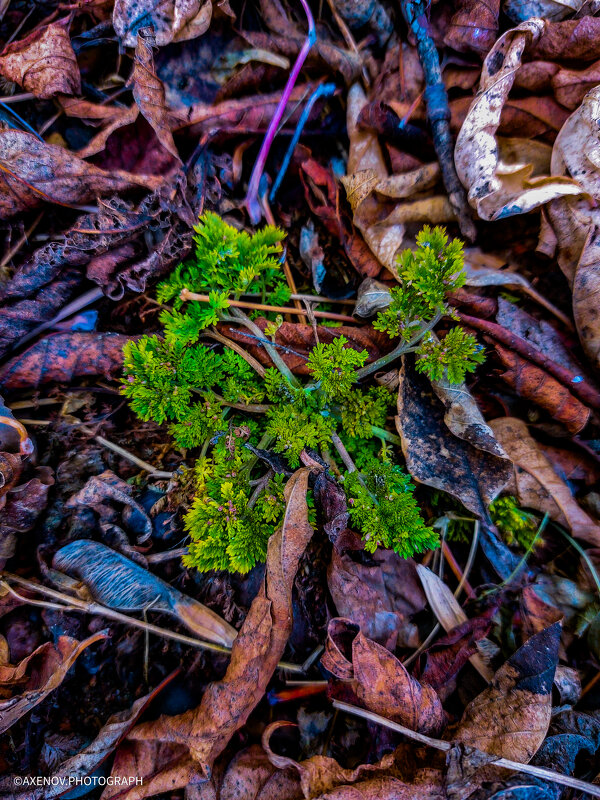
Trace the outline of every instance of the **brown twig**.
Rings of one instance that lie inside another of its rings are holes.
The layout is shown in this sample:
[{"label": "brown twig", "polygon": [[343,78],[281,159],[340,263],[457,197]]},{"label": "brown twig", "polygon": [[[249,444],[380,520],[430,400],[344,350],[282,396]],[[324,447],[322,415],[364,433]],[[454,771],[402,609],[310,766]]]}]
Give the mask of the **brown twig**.
[{"label": "brown twig", "polygon": [[[302,316],[306,313],[304,309],[300,310],[295,308],[286,307],[235,300],[229,300],[230,307],[255,310],[284,314],[293,314]],[[347,315],[332,312],[314,311],[314,315],[319,318],[328,319],[336,321],[345,322],[356,323],[355,319]],[[210,302],[209,296],[192,292],[184,288],[180,294],[180,299],[186,301],[192,300],[200,302]]]}]

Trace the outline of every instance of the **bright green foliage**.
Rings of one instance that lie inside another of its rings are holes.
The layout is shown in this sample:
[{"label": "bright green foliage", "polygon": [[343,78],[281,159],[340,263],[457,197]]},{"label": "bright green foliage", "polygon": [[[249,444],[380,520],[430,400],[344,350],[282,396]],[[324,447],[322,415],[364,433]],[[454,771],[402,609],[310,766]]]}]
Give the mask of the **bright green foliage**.
[{"label": "bright green foliage", "polygon": [[[281,265],[283,231],[273,226],[267,226],[252,236],[229,225],[213,212],[205,212],[195,228],[195,257],[181,264],[157,289],[157,297],[161,304],[173,300],[174,310],[162,312],[161,319],[167,338],[173,337],[188,343],[196,342],[203,329],[218,322],[229,305],[229,300],[245,293],[256,294],[258,301],[278,305],[289,300],[289,292]],[[183,303],[179,295],[183,289],[210,296],[209,303],[189,302],[182,311]]]},{"label": "bright green foliage", "polygon": [[225,423],[222,417],[222,407],[214,391],[219,392],[226,401],[237,402],[241,398],[247,402],[259,402],[263,397],[263,390],[250,367],[236,352],[228,351],[221,355],[201,344],[190,346],[174,338],[163,340],[154,335],[142,337],[138,342],[129,341],[124,348],[124,378],[121,392],[129,399],[132,410],[143,420],[153,420],[159,423],[171,421],[170,431],[178,445],[184,447],[198,446],[216,431],[225,429]]},{"label": "bright green foliage", "polygon": [[471,372],[484,360],[484,356],[475,339],[458,327],[453,328],[441,344],[429,333],[442,316],[453,317],[454,313],[446,299],[448,293],[464,285],[466,277],[464,271],[463,243],[456,239],[450,241],[443,228],[425,226],[417,237],[417,250],[404,250],[399,259],[398,275],[401,285],[391,288],[391,304],[379,313],[373,325],[378,330],[386,332],[391,337],[400,337],[405,344],[403,352],[417,352],[417,369],[425,373],[433,380],[439,380],[446,374],[450,383],[462,383],[467,372]]},{"label": "bright green foliage", "polygon": [[347,472],[344,479],[344,486],[349,499],[348,507],[352,523],[362,531],[366,551],[373,552],[380,546],[392,549],[404,558],[437,547],[439,543],[439,536],[433,529],[427,526],[421,516],[414,494],[414,486],[409,477],[400,467],[373,458],[361,472]]},{"label": "bright green foliage", "polygon": [[343,398],[350,390],[357,379],[356,368],[363,366],[368,356],[367,350],[358,352],[346,346],[349,341],[343,336],[339,336],[330,344],[318,343],[310,353],[307,366],[318,387],[330,399]]},{"label": "bright green foliage", "polygon": [[265,491],[257,497],[253,497],[253,488],[249,484],[249,469],[254,457],[243,445],[243,438],[229,432],[221,436],[214,446],[211,458],[200,459],[196,466],[196,494],[191,507],[185,516],[185,528],[191,539],[188,553],[183,559],[184,565],[197,568],[201,571],[218,570],[246,573],[256,564],[265,560],[268,540],[282,519],[285,507],[283,493],[284,475],[277,475],[269,481]]},{"label": "bright green foliage", "polygon": [[[176,269],[158,288],[159,301],[173,304],[161,312],[162,336],[148,335],[126,345],[122,391],[140,418],[166,424],[178,447],[203,449],[195,469],[195,493],[190,505],[190,484],[182,481],[181,502],[189,507],[184,520],[191,542],[185,564],[203,571],[215,569],[246,572],[265,558],[268,539],[282,519],[284,476],[271,472],[253,452],[250,443],[279,453],[292,470],[300,464],[303,449],[332,451],[332,438],[337,434],[361,471],[346,474],[345,482],[352,522],[363,532],[369,553],[383,545],[406,557],[437,545],[438,535],[422,520],[408,475],[389,461],[389,448],[378,437],[386,438],[386,415],[395,398],[384,386],[361,386],[359,382],[368,354],[354,350],[343,335],[328,344],[317,343],[307,357],[308,379],[301,383],[278,358],[262,378],[238,353],[199,337],[204,329],[233,314],[256,335],[256,327],[242,314],[230,308],[230,300],[252,291],[259,302],[284,303],[289,295],[280,265],[282,231],[270,226],[251,236],[224,223],[216,214],[206,213],[195,229],[196,256]],[[442,313],[446,313],[445,293],[461,283],[462,250],[459,242],[449,243],[443,231],[425,229],[419,238],[420,251],[402,256],[402,285],[393,292],[392,307],[378,316],[378,328],[409,341]],[[438,346],[433,339],[423,341],[419,368],[431,374],[447,373],[450,380],[463,379],[466,370],[481,359],[473,338],[456,328]],[[180,300],[183,289],[208,296],[208,302]],[[282,319],[270,321],[263,336],[273,342]]]},{"label": "bright green foliage", "polygon": [[505,541],[509,546],[517,545],[526,550],[530,548],[536,536],[539,526],[539,522],[535,515],[520,508],[515,498],[511,496],[495,499],[490,506],[490,512],[492,519],[502,534]]},{"label": "bright green foliage", "polygon": [[457,384],[464,382],[466,373],[474,371],[478,364],[485,362],[485,355],[482,347],[473,335],[467,333],[460,327],[456,326],[449,331],[442,341],[438,341],[434,336],[430,335],[425,336],[419,349],[416,364],[417,371],[426,373],[433,380],[439,381],[446,375],[450,383]]}]

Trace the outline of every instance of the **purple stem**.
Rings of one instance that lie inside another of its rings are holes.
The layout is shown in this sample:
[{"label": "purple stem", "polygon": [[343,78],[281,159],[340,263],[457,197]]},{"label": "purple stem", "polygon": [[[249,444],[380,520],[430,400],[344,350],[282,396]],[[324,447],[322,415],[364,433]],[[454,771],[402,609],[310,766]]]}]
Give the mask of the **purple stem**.
[{"label": "purple stem", "polygon": [[261,147],[252,171],[245,200],[245,204],[252,224],[256,225],[262,219],[262,211],[258,197],[260,181],[263,173],[268,154],[296,81],[308,54],[316,40],[316,29],[313,16],[306,0],[299,0],[306,14],[308,22],[308,35],[299,52],[275,112],[270,122]]}]

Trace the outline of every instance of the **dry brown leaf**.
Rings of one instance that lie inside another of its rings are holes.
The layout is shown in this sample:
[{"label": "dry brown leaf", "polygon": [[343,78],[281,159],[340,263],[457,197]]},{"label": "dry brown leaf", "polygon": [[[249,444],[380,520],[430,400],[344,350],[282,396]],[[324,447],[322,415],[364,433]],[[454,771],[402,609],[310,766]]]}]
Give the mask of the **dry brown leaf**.
[{"label": "dry brown leaf", "polygon": [[527,763],[539,748],[547,733],[552,711],[552,685],[558,658],[561,630],[561,624],[555,624],[534,635],[513,654],[495,674],[491,685],[473,700],[466,708],[454,738],[458,741],[486,753],[520,762]]},{"label": "dry brown leaf", "polygon": [[576,19],[554,22],[546,22],[543,32],[532,51],[532,57],[553,61],[559,60],[580,61],[592,61],[600,58],[600,18],[587,14],[580,19]]},{"label": "dry brown leaf", "polygon": [[137,186],[149,189],[157,188],[164,179],[159,177],[136,175],[118,170],[110,173],[88,163],[61,147],[42,142],[31,134],[23,131],[4,129],[0,131],[0,219],[6,219],[20,212],[33,208],[44,202],[70,206],[87,202],[116,191],[127,191]]},{"label": "dry brown leaf", "polygon": [[[516,468],[522,469],[532,477],[543,491],[541,501],[547,501],[546,494],[550,496],[562,513],[567,524],[574,536],[596,546],[600,546],[600,526],[587,515],[574,499],[568,486],[554,471],[551,464],[530,435],[526,424],[519,419],[508,417],[494,420],[491,425],[497,438],[514,463]],[[530,496],[526,505],[538,508]],[[517,490],[521,489],[517,475]]]},{"label": "dry brown leaf", "polygon": [[484,63],[479,90],[469,109],[456,141],[455,158],[459,178],[467,190],[470,203],[482,219],[492,220],[527,212],[557,197],[582,194],[577,181],[563,177],[546,177],[535,173],[535,165],[525,152],[506,151],[502,155],[496,136],[503,108],[513,83],[525,49],[541,35],[544,23],[540,20],[529,20],[503,35],[492,48]]},{"label": "dry brown leaf", "polygon": [[173,42],[184,41],[198,37],[205,33],[210,24],[212,16],[212,0],[141,0],[116,0],[113,11],[113,26],[124,47],[136,47],[140,23],[153,25],[156,33],[156,42],[159,47]]},{"label": "dry brown leaf", "polygon": [[496,39],[498,31],[498,19],[500,7],[500,0],[460,0],[456,4],[456,11],[452,17],[448,31],[444,37],[444,43],[460,52],[474,51],[483,56],[489,51]]},{"label": "dry brown leaf", "polygon": [[[230,664],[222,681],[210,685],[205,692],[200,706],[177,716],[162,716],[157,721],[140,724],[129,736],[138,743],[152,744],[157,741],[185,747],[196,765],[195,769],[206,778],[210,776],[213,763],[235,733],[245,722],[263,696],[267,685],[285,648],[292,626],[291,594],[298,563],[314,531],[308,522],[307,494],[309,470],[304,468],[295,472],[286,485],[286,510],[282,526],[269,540],[265,583],[253,602],[239,634],[233,645]],[[167,779],[169,774],[174,775],[171,790],[187,784],[192,763],[184,759],[156,780]],[[148,789],[148,784],[126,793],[127,800],[142,799]]]},{"label": "dry brown leaf", "polygon": [[[7,679],[11,681],[20,680],[30,671],[23,693],[0,701],[0,733],[4,733],[20,718],[43,700],[46,696],[60,685],[69,670],[79,656],[87,647],[96,642],[107,638],[105,633],[99,632],[82,641],[78,641],[68,636],[59,636],[56,645],[49,643],[42,645],[23,662],[10,670],[18,671]],[[0,670],[7,670],[3,666]]]},{"label": "dry brown leaf", "polygon": [[437,735],[445,725],[445,716],[440,699],[434,689],[425,684],[421,684],[411,676],[401,662],[387,649],[365,637],[350,620],[335,618],[329,624],[325,653],[322,658],[322,665],[342,681],[352,679],[355,693],[368,709],[419,732]]},{"label": "dry brown leaf", "polygon": [[67,116],[75,117],[83,120],[88,124],[94,126],[103,125],[102,129],[91,139],[85,147],[78,151],[78,156],[83,159],[96,154],[103,150],[110,135],[119,128],[134,123],[139,113],[139,109],[135,104],[129,107],[118,107],[93,103],[83,99],[63,96],[58,99]]},{"label": "dry brown leaf", "polygon": [[[366,800],[415,800],[419,798],[426,800],[442,800],[443,796],[440,784],[440,771],[432,769],[422,769],[410,770],[406,751],[401,745],[392,753],[388,753],[379,761],[373,764],[361,764],[354,769],[343,768],[334,758],[316,755],[299,763],[291,758],[274,753],[270,746],[270,738],[275,731],[291,723],[283,721],[278,721],[270,724],[265,730],[262,738],[263,746],[272,764],[282,770],[293,768],[299,774],[304,800]],[[372,787],[377,787],[383,794],[360,793],[363,780]],[[407,777],[408,772],[412,784],[408,786],[400,779]],[[388,792],[397,790],[398,794]],[[260,794],[258,800],[264,800]]]},{"label": "dry brown leaf", "polygon": [[49,99],[57,94],[72,95],[81,93],[81,81],[78,64],[70,40],[67,26],[64,22],[56,22],[34,31],[24,39],[13,42],[6,47],[0,56],[0,74],[8,80],[18,84],[39,99]]},{"label": "dry brown leaf", "polygon": [[[389,176],[376,133],[359,127],[359,115],[369,102],[360,84],[354,84],[348,93],[347,125],[350,142],[347,174],[342,180],[353,214],[353,221],[371,250],[380,262],[391,271],[395,269],[397,255],[402,245],[406,224],[413,222],[420,223],[441,224],[454,220],[455,216],[448,198],[444,195],[431,195],[431,191],[441,176],[438,164],[428,164],[404,174]],[[395,205],[389,201],[400,198],[406,201]]]},{"label": "dry brown leaf", "polygon": [[166,105],[165,88],[163,83],[157,75],[154,64],[153,51],[155,44],[153,28],[139,28],[133,70],[131,80],[133,84],[133,96],[142,114],[152,127],[158,139],[164,148],[179,160],[179,155],[173,139],[168,120],[168,110]]}]

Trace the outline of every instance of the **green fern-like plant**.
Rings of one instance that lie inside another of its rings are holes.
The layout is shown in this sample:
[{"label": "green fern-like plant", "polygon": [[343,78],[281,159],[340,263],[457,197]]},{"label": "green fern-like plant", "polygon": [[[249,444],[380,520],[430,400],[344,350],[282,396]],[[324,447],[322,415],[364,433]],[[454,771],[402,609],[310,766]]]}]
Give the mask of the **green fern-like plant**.
[{"label": "green fern-like plant", "polygon": [[[455,313],[447,301],[447,295],[465,284],[463,243],[456,239],[450,241],[444,229],[425,226],[417,237],[417,250],[404,250],[399,258],[398,273],[399,285],[390,289],[390,305],[379,312],[373,324],[374,328],[401,340],[393,352],[380,361],[386,363],[405,353],[415,352],[417,370],[425,373],[433,380],[448,379],[450,383],[462,383],[467,372],[472,372],[486,358],[475,337],[456,326],[439,342],[430,332],[444,316],[455,318]],[[369,373],[381,365],[369,365]]]},{"label": "green fern-like plant", "polygon": [[[264,331],[231,302],[243,297],[278,306],[290,297],[281,266],[282,232],[270,225],[252,236],[225,223],[220,217],[208,211],[195,227],[195,254],[158,286],[157,299],[165,306],[161,312],[162,333],[143,336],[125,346],[122,392],[139,418],[167,424],[177,447],[201,449],[195,470],[193,496],[188,496],[185,524],[191,543],[183,563],[201,570],[219,569],[246,572],[265,558],[268,539],[282,519],[284,471],[263,465],[265,447],[294,470],[308,448],[338,460],[336,470],[353,460],[359,469],[347,471],[343,480],[353,524],[363,534],[369,553],[380,547],[392,548],[405,558],[438,545],[438,536],[422,519],[409,476],[392,462],[391,447],[401,442],[388,428],[387,415],[395,399],[386,387],[360,384],[367,373],[367,351],[354,349],[342,334],[328,343],[317,342],[307,357],[307,377],[302,381],[286,367],[275,339],[283,319],[272,315]],[[400,266],[401,285],[392,291],[391,305],[379,315],[374,326],[402,339],[404,349],[418,347],[418,368],[437,379],[443,376],[460,383],[471,366],[483,360],[473,338],[457,327],[439,343],[430,332],[438,319],[452,312],[446,304],[446,293],[461,284],[462,247],[458,241],[449,242],[442,229],[423,229],[417,251],[403,253]],[[223,340],[214,329],[207,340],[202,333],[221,320],[237,323],[265,348],[274,366],[258,374],[254,360],[214,342]],[[270,456],[266,459],[269,465],[278,463]]]}]

